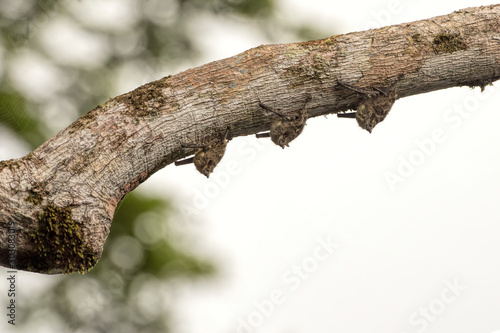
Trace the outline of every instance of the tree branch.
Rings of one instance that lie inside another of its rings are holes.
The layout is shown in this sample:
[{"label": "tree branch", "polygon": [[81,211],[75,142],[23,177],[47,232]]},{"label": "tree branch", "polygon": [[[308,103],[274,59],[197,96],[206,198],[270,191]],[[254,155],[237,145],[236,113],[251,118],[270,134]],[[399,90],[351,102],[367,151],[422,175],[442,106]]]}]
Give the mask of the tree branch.
[{"label": "tree branch", "polygon": [[197,150],[186,146],[209,146],[229,128],[229,137],[249,135],[270,129],[275,115],[262,109],[261,102],[284,114],[300,111],[309,95],[308,118],[358,108],[367,103],[367,97],[345,86],[374,91],[381,96],[397,85],[398,98],[456,86],[484,86],[500,78],[500,4],[461,10],[445,16],[373,30],[346,34],[308,42],[260,46],[237,55],[149,83],[100,105],[23,158],[0,162],[0,264],[7,267],[44,273],[84,272],[91,268],[100,257],[117,203],[126,195],[155,172],[179,159],[193,154]]}]

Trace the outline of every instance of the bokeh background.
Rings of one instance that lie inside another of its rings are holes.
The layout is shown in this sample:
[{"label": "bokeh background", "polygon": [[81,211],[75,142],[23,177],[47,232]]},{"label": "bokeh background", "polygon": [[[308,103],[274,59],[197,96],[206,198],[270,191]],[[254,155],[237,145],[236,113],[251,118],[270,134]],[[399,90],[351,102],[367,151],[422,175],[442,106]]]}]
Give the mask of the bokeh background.
[{"label": "bokeh background", "polygon": [[[226,156],[208,181],[191,166],[164,168],[126,197],[119,205],[101,262],[87,275],[49,276],[19,271],[17,326],[8,325],[5,316],[0,322],[0,332],[214,332],[336,332],[456,332],[493,333],[500,329],[500,210],[500,177],[499,84],[480,89],[456,88],[398,100],[390,115],[370,136],[352,121],[331,116],[310,119],[303,134],[284,151],[265,139],[237,138],[230,142]],[[492,4],[484,1],[382,0],[341,2],[321,0],[82,0],[0,1],[0,160],[23,156],[95,106],[150,81],[238,53],[261,44],[296,42],[432,17],[466,7]],[[7,270],[0,267],[0,301],[7,307]]]}]

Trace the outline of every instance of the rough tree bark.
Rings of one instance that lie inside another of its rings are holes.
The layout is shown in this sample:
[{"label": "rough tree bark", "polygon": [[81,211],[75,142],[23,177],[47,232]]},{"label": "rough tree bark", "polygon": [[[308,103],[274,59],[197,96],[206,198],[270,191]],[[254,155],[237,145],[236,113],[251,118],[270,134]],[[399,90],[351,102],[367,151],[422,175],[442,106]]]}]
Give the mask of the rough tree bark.
[{"label": "rough tree bark", "polygon": [[0,162],[0,264],[9,268],[53,274],[58,273],[84,272],[91,268],[100,257],[117,204],[122,198],[155,172],[178,159],[192,154],[196,150],[183,148],[182,144],[200,145],[221,136],[229,126],[231,137],[254,134],[269,129],[274,115],[258,106],[261,101],[285,113],[298,110],[309,96],[308,110],[311,117],[355,109],[363,100],[363,96],[348,89],[342,83],[359,87],[389,87],[397,81],[397,96],[403,97],[456,86],[484,86],[500,78],[500,4],[461,10],[445,16],[366,31],[334,36],[326,39],[299,43],[260,46],[237,55],[149,83],[100,105],[23,158]]}]

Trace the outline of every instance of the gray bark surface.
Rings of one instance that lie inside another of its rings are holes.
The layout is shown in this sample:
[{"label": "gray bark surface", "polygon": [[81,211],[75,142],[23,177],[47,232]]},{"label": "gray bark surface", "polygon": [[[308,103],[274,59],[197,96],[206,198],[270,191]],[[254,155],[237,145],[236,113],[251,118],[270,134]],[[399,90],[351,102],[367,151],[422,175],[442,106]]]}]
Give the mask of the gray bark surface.
[{"label": "gray bark surface", "polygon": [[0,266],[51,274],[58,273],[86,272],[100,258],[117,204],[122,198],[155,172],[179,159],[193,154],[196,150],[181,145],[202,145],[222,135],[229,126],[231,137],[250,135],[270,129],[274,115],[259,108],[260,101],[284,113],[299,110],[309,95],[308,116],[313,117],[355,109],[363,100],[363,96],[348,89],[338,82],[362,88],[389,87],[397,81],[397,98],[458,86],[484,86],[500,78],[500,4],[460,10],[445,16],[366,31],[346,34],[308,42],[259,46],[227,59],[220,60],[149,83],[100,105],[23,158],[0,162]]}]

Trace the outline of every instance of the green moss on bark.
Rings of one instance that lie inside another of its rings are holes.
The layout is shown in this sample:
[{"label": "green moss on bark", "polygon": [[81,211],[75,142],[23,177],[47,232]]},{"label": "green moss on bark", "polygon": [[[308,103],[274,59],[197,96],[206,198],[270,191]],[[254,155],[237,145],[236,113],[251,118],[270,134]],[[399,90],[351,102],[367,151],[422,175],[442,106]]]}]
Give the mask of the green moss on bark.
[{"label": "green moss on bark", "polygon": [[20,165],[21,165],[19,161],[20,160],[14,159],[10,159],[12,160],[0,161],[0,170],[1,172],[4,168],[8,168],[10,170],[19,169]]},{"label": "green moss on bark", "polygon": [[92,268],[97,261],[94,255],[90,254],[84,244],[81,226],[72,217],[71,207],[61,208],[49,203],[39,214],[38,219],[39,224],[37,229],[28,236],[35,246],[38,254],[34,256],[28,266],[29,270],[46,273],[53,273],[62,272],[68,274],[78,272],[83,274]]},{"label": "green moss on bark", "polygon": [[157,114],[158,108],[167,103],[167,99],[162,90],[170,86],[169,80],[172,76],[170,75],[159,80],[147,83],[128,93],[119,96],[115,99],[131,107],[131,116],[138,117],[156,116]]},{"label": "green moss on bark", "polygon": [[41,204],[43,200],[43,197],[41,193],[36,191],[30,190],[28,192],[28,196],[24,199],[28,202],[30,202],[36,206],[37,205]]},{"label": "green moss on bark", "polygon": [[456,34],[441,32],[433,38],[433,48],[436,53],[451,53],[462,50],[466,50],[467,46],[459,34]]}]

